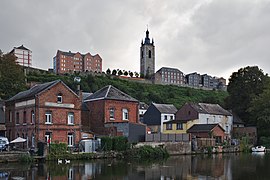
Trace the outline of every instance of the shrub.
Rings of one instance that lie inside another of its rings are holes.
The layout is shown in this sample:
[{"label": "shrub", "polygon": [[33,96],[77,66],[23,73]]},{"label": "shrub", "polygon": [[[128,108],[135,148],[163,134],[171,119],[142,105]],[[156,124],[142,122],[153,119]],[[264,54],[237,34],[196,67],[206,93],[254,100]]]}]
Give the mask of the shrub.
[{"label": "shrub", "polygon": [[101,140],[101,147],[103,151],[109,151],[113,150],[113,141],[111,137],[102,137]]},{"label": "shrub", "polygon": [[113,140],[113,150],[118,151],[123,151],[127,150],[128,146],[128,142],[127,137],[121,136],[117,137],[114,137]]},{"label": "shrub", "polygon": [[129,145],[127,138],[127,137],[122,136],[119,136],[115,137],[102,137],[101,140],[101,147],[103,151],[112,151],[110,150],[119,151],[124,151],[128,149]]},{"label": "shrub", "polygon": [[52,155],[57,155],[66,154],[67,152],[66,153],[67,149],[67,144],[63,143],[55,144],[53,143],[49,145],[49,153]]},{"label": "shrub", "polygon": [[31,157],[31,156],[27,154],[24,154],[20,156],[19,159],[20,162],[23,162],[26,163],[24,162],[29,163],[34,161],[33,157]]},{"label": "shrub", "polygon": [[268,137],[262,136],[261,138],[260,136],[259,142],[260,144],[268,148],[270,147],[270,137]]},{"label": "shrub", "polygon": [[131,149],[127,151],[126,152],[125,157],[129,158],[146,159],[160,159],[165,158],[169,156],[169,155],[165,148],[159,147],[146,146],[148,145],[137,148]]}]

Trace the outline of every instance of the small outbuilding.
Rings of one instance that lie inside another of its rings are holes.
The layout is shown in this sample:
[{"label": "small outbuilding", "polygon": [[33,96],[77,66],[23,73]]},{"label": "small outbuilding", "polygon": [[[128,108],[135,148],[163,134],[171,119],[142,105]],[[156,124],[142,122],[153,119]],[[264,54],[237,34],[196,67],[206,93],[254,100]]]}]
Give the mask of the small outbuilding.
[{"label": "small outbuilding", "polygon": [[215,138],[216,143],[222,143],[224,140],[225,134],[225,130],[218,124],[196,124],[187,130],[187,133],[190,133],[193,138],[195,137],[198,138]]}]

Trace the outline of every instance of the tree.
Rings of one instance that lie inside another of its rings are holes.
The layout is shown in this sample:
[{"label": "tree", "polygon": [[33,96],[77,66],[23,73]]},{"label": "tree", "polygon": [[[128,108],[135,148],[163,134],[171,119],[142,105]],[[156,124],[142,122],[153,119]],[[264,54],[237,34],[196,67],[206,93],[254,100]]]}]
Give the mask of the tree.
[{"label": "tree", "polygon": [[125,71],[124,74],[126,76],[128,76],[128,71]]},{"label": "tree", "polygon": [[111,70],[108,68],[106,72],[107,75],[110,75],[111,74]]},{"label": "tree", "polygon": [[129,71],[130,78],[131,76],[132,78],[134,74],[133,73],[133,72]]},{"label": "tree", "polygon": [[0,98],[5,99],[7,99],[13,96],[19,92],[25,90],[26,86],[25,81],[25,76],[22,67],[16,63],[16,57],[12,54],[8,53],[4,55],[0,49]]},{"label": "tree", "polygon": [[117,71],[115,69],[112,71],[112,75],[116,75],[117,73]]},{"label": "tree", "polygon": [[251,115],[248,109],[251,105],[251,101],[252,101],[254,97],[262,93],[266,83],[267,77],[268,76],[263,73],[263,71],[256,66],[247,66],[247,67],[239,69],[238,72],[234,72],[231,76],[229,80],[229,82],[227,90],[229,94],[229,96],[226,101],[227,103],[228,108],[231,108],[245,123],[250,124],[254,124],[254,119],[252,119]]},{"label": "tree", "polygon": [[124,75],[123,74],[123,73],[120,69],[118,72],[118,76]]},{"label": "tree", "polygon": [[263,136],[270,136],[270,130],[269,132],[270,124],[270,100],[270,85],[269,80],[270,78],[268,78],[268,83],[262,93],[253,98],[251,102],[250,106],[248,109],[248,111],[251,115],[252,119],[254,119],[256,126],[257,124],[258,130],[258,134],[260,137]]}]

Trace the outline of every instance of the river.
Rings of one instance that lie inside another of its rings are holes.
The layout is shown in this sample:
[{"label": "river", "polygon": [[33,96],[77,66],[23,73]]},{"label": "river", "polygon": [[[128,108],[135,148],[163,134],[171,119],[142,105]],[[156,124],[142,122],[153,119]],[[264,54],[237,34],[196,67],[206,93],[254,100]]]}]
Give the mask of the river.
[{"label": "river", "polygon": [[216,179],[225,180],[230,180],[234,179],[241,180],[257,180],[270,179],[270,154],[242,154],[225,154],[203,155],[192,155],[172,156],[166,160],[160,161],[142,161],[138,162],[134,161],[131,162],[127,161],[111,160],[105,159],[101,160],[81,161],[72,161],[66,164],[65,163],[59,164],[56,162],[51,162],[36,164],[22,164],[16,163],[0,164],[0,180],[4,179],[4,172],[8,173],[8,179],[25,179],[29,180],[42,179],[58,180],[59,179],[66,179],[70,180],[74,179],[84,180],[89,179],[112,180],[138,180],[142,179],[149,180],[161,180],[184,179],[191,180],[195,179],[204,180]]}]

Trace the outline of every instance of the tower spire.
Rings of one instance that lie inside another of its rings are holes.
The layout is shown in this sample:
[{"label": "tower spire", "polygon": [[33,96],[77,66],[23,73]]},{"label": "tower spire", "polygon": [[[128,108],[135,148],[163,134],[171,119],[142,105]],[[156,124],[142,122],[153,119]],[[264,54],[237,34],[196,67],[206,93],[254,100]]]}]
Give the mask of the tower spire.
[{"label": "tower spire", "polygon": [[147,29],[146,33],[145,42],[143,43],[147,44],[150,44],[150,40],[149,35],[148,25],[147,24]]}]

